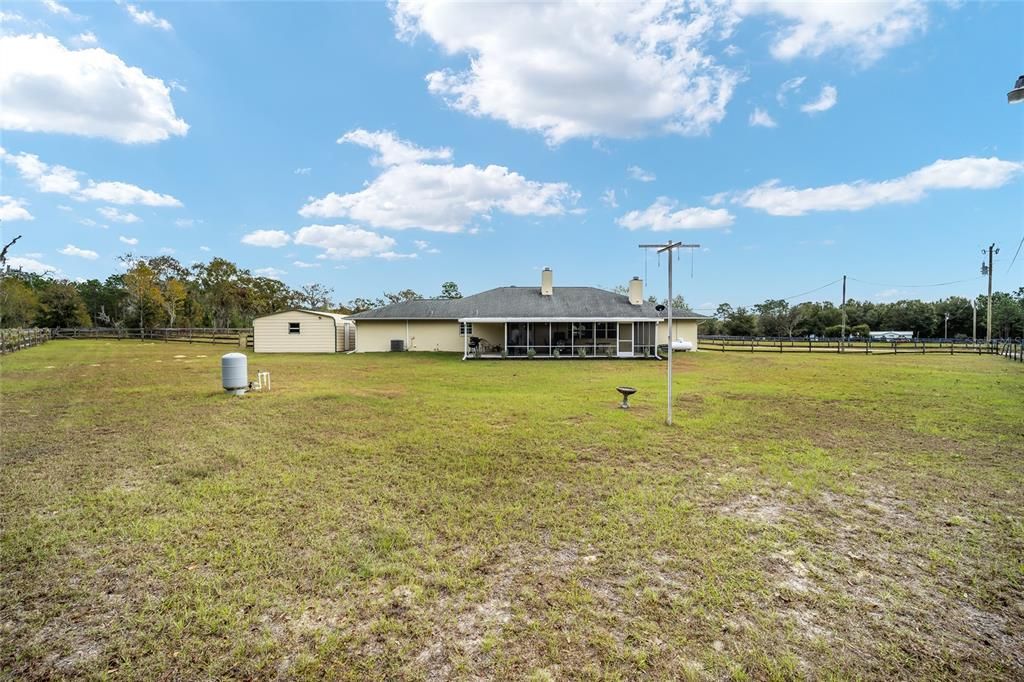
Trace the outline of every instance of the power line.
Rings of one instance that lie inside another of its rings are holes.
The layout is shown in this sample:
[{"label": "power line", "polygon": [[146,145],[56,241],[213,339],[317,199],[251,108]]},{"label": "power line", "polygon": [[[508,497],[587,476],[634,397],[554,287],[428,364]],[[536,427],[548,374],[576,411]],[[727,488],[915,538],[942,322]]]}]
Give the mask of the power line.
[{"label": "power line", "polygon": [[829,283],[808,291],[807,291],[788,297],[781,299],[787,302],[795,298],[798,298],[808,294],[816,292],[836,284],[842,280],[842,277]]},{"label": "power line", "polygon": [[1022,246],[1024,246],[1024,237],[1022,237],[1021,241],[1018,246],[1014,256],[1010,264],[1007,269],[1007,273],[1012,268],[1017,258],[1021,251]]},{"label": "power line", "polygon": [[924,288],[944,286],[961,283],[975,281],[985,276],[977,276],[971,278],[931,284],[901,284],[881,283],[862,280],[852,277],[848,278],[854,281],[875,286],[884,286],[898,288]]}]

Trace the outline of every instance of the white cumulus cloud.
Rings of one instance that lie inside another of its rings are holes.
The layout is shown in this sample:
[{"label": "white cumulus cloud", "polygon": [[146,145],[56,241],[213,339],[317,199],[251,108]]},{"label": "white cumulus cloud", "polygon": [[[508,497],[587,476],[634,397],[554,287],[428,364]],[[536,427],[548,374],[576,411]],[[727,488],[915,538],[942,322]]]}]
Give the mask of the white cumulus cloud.
[{"label": "white cumulus cloud", "polygon": [[97,252],[87,249],[83,249],[71,244],[69,244],[58,252],[64,255],[78,257],[90,260],[95,260],[100,256]]},{"label": "white cumulus cloud", "polygon": [[138,216],[130,212],[123,212],[114,207],[102,207],[97,209],[98,213],[107,219],[113,222],[124,223],[134,223],[140,220]]},{"label": "white cumulus cloud", "polygon": [[386,260],[391,260],[389,261],[397,260],[414,259],[418,258],[418,253],[401,253],[390,251],[381,253],[375,255],[377,257]]},{"label": "white cumulus cloud", "polygon": [[435,160],[450,160],[453,154],[449,148],[429,149],[422,148],[410,142],[400,139],[392,131],[381,131],[371,132],[361,129],[357,129],[346,133],[337,140],[338,144],[350,143],[358,145],[377,151],[377,156],[370,160],[372,164],[378,166],[388,166]]},{"label": "white cumulus cloud", "polygon": [[618,219],[617,224],[630,230],[649,229],[655,231],[685,230],[711,228],[727,228],[733,224],[734,216],[726,209],[716,209],[704,207],[693,207],[677,209],[679,203],[666,197],[660,197],[647,209],[631,211]]},{"label": "white cumulus cloud", "polygon": [[332,225],[323,225],[315,224],[301,228],[295,233],[294,240],[295,244],[318,247],[324,251],[322,255],[332,259],[341,259],[362,258],[393,251],[396,241],[391,237],[375,233],[355,226],[342,224]]},{"label": "white cumulus cloud", "polygon": [[190,126],[175,113],[168,87],[161,79],[146,75],[139,67],[129,67],[118,56],[96,47],[69,51],[56,37],[37,35],[0,36],[0,98],[4,103],[0,110],[0,129],[69,134],[106,138],[125,143],[146,143],[164,140],[173,135],[185,136]]},{"label": "white cumulus cloud", "polygon": [[778,89],[776,95],[776,101],[781,106],[785,106],[788,98],[789,94],[798,92],[806,80],[806,76],[799,76],[787,80],[782,83]]},{"label": "white cumulus cloud", "polygon": [[96,45],[99,41],[93,32],[87,31],[73,37],[70,42],[80,47]]},{"label": "white cumulus cloud", "polygon": [[254,270],[254,273],[259,276],[276,279],[287,274],[287,271],[272,267],[265,267]]},{"label": "white cumulus cloud", "polygon": [[58,274],[61,272],[59,268],[42,262],[34,258],[29,257],[9,256],[6,263],[14,270],[20,270],[42,274],[49,273]]},{"label": "white cumulus cloud", "polygon": [[122,235],[123,236],[119,236],[119,241],[125,244],[134,246],[138,244],[139,240],[136,238],[127,237]]},{"label": "white cumulus cloud", "polygon": [[1024,170],[1024,163],[1003,160],[996,158],[965,157],[951,160],[940,160],[901,177],[878,182],[858,181],[812,188],[800,188],[781,186],[778,180],[773,180],[736,195],[733,201],[749,208],[757,209],[776,216],[799,216],[816,211],[858,211],[884,204],[916,202],[924,198],[930,191],[946,189],[993,189],[1003,186]]},{"label": "white cumulus cloud", "polygon": [[29,221],[34,219],[30,212],[26,209],[24,200],[5,195],[0,195],[0,221],[11,222],[22,220]]},{"label": "white cumulus cloud", "polygon": [[808,113],[816,113],[826,111],[832,108],[837,102],[837,89],[830,85],[825,85],[822,89],[818,98],[801,106],[801,111]]},{"label": "white cumulus cloud", "polygon": [[772,118],[768,112],[760,108],[755,108],[749,118],[749,126],[772,128],[778,127],[776,121]]},{"label": "white cumulus cloud", "polygon": [[89,185],[78,194],[83,198],[121,205],[131,205],[136,204],[157,207],[181,207],[182,203],[173,196],[162,194],[127,183],[119,182],[103,182],[95,183],[90,181]]},{"label": "white cumulus cloud", "polygon": [[657,179],[656,178],[655,174],[635,165],[631,165],[626,169],[631,179],[643,182],[651,182]]},{"label": "white cumulus cloud", "polygon": [[155,28],[166,31],[173,31],[173,26],[166,20],[155,15],[152,11],[139,9],[136,5],[128,3],[117,2],[123,6],[136,24]]},{"label": "white cumulus cloud", "polygon": [[903,0],[864,2],[792,2],[788,0],[756,0],[736,3],[735,8],[740,16],[753,13],[768,13],[782,17],[783,27],[776,35],[771,48],[772,55],[778,60],[791,60],[797,57],[817,57],[829,51],[849,52],[858,62],[866,65],[875,62],[890,50],[905,43],[926,30],[928,22],[928,11],[925,3],[919,0]]},{"label": "white cumulus cloud", "polygon": [[42,3],[49,12],[53,14],[70,18],[70,17],[74,16],[71,10],[66,6],[54,0],[41,0]]},{"label": "white cumulus cloud", "polygon": [[706,50],[707,42],[727,36],[736,15],[725,6],[714,3],[651,2],[627,3],[437,3],[414,0],[393,5],[393,17],[399,37],[410,41],[420,34],[429,37],[449,55],[466,55],[468,67],[435,71],[426,75],[428,91],[442,97],[451,107],[471,115],[499,119],[516,128],[540,131],[551,145],[575,138],[602,136],[625,138],[654,133],[703,134],[724,118],[727,105],[740,78],[740,74],[719,64]]},{"label": "white cumulus cloud", "polygon": [[277,248],[285,246],[291,242],[291,238],[286,231],[278,230],[257,230],[247,234],[242,237],[241,242],[245,244],[253,246]]},{"label": "white cumulus cloud", "polygon": [[601,201],[606,205],[612,208],[617,208],[619,205],[616,197],[616,193],[614,189],[606,189],[601,196]]},{"label": "white cumulus cloud", "polygon": [[361,191],[340,195],[333,192],[321,198],[311,200],[298,211],[304,217],[328,218],[345,217],[379,228],[403,229],[414,228],[442,232],[459,232],[465,230],[475,218],[487,219],[494,211],[519,216],[548,216],[566,213],[566,203],[575,201],[579,196],[565,183],[546,183],[529,180],[506,167],[491,165],[482,168],[474,165],[456,166],[448,164],[438,165],[415,163],[388,167]]}]

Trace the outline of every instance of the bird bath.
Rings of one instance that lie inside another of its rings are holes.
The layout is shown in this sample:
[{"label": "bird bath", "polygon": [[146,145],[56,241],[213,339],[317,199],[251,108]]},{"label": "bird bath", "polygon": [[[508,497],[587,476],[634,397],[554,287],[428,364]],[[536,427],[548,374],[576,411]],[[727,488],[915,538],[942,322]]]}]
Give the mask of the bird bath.
[{"label": "bird bath", "polygon": [[628,399],[630,395],[636,393],[637,389],[632,387],[625,386],[621,386],[616,389],[622,396],[623,398],[621,405],[619,406],[623,409],[629,409]]}]

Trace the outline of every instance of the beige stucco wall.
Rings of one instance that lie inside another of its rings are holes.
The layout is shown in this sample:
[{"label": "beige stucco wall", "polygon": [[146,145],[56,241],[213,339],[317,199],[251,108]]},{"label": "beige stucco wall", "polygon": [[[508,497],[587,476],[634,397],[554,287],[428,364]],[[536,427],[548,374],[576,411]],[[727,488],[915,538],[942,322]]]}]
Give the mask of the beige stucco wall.
[{"label": "beige stucco wall", "polygon": [[[677,339],[681,338],[692,343],[694,348],[697,349],[698,337],[698,320],[673,320],[674,331],[670,338]],[[669,325],[663,320],[658,326],[658,344],[667,344],[669,337]]]},{"label": "beige stucco wall", "polygon": [[[328,316],[322,316],[299,312],[283,312],[277,314],[256,318],[253,323],[254,333],[254,351],[258,353],[311,352],[335,352],[336,335],[335,320]],[[289,334],[289,325],[292,321],[300,323],[300,334]]]},{"label": "beige stucco wall", "polygon": [[464,352],[464,339],[459,333],[459,324],[457,320],[356,320],[356,352],[390,352],[392,338],[405,340],[407,351],[427,351]]},{"label": "beige stucco wall", "polygon": [[484,340],[491,346],[505,346],[505,328],[504,324],[498,323],[473,323],[471,336],[475,336]]}]

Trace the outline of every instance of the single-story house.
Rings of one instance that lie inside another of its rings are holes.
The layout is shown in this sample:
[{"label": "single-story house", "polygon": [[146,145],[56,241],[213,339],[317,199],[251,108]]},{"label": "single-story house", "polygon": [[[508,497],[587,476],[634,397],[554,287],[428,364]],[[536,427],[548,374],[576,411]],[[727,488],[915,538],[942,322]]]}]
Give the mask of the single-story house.
[{"label": "single-story house", "polygon": [[[540,287],[505,286],[457,299],[430,299],[401,302],[349,316],[357,325],[356,352],[379,352],[395,350],[460,352],[467,359],[478,357],[528,356],[530,348],[537,357],[567,356],[604,357],[656,357],[658,345],[667,344],[670,337],[664,311],[657,310],[655,304],[644,300],[642,280],[635,277],[629,283],[627,295],[592,287],[554,287],[551,268],[542,271]],[[674,311],[672,338],[690,341],[696,348],[698,323],[706,318],[691,311]]]},{"label": "single-story house", "polygon": [[255,353],[327,353],[351,351],[355,349],[355,324],[340,314],[312,310],[292,309],[256,318],[253,322],[254,348]]}]

